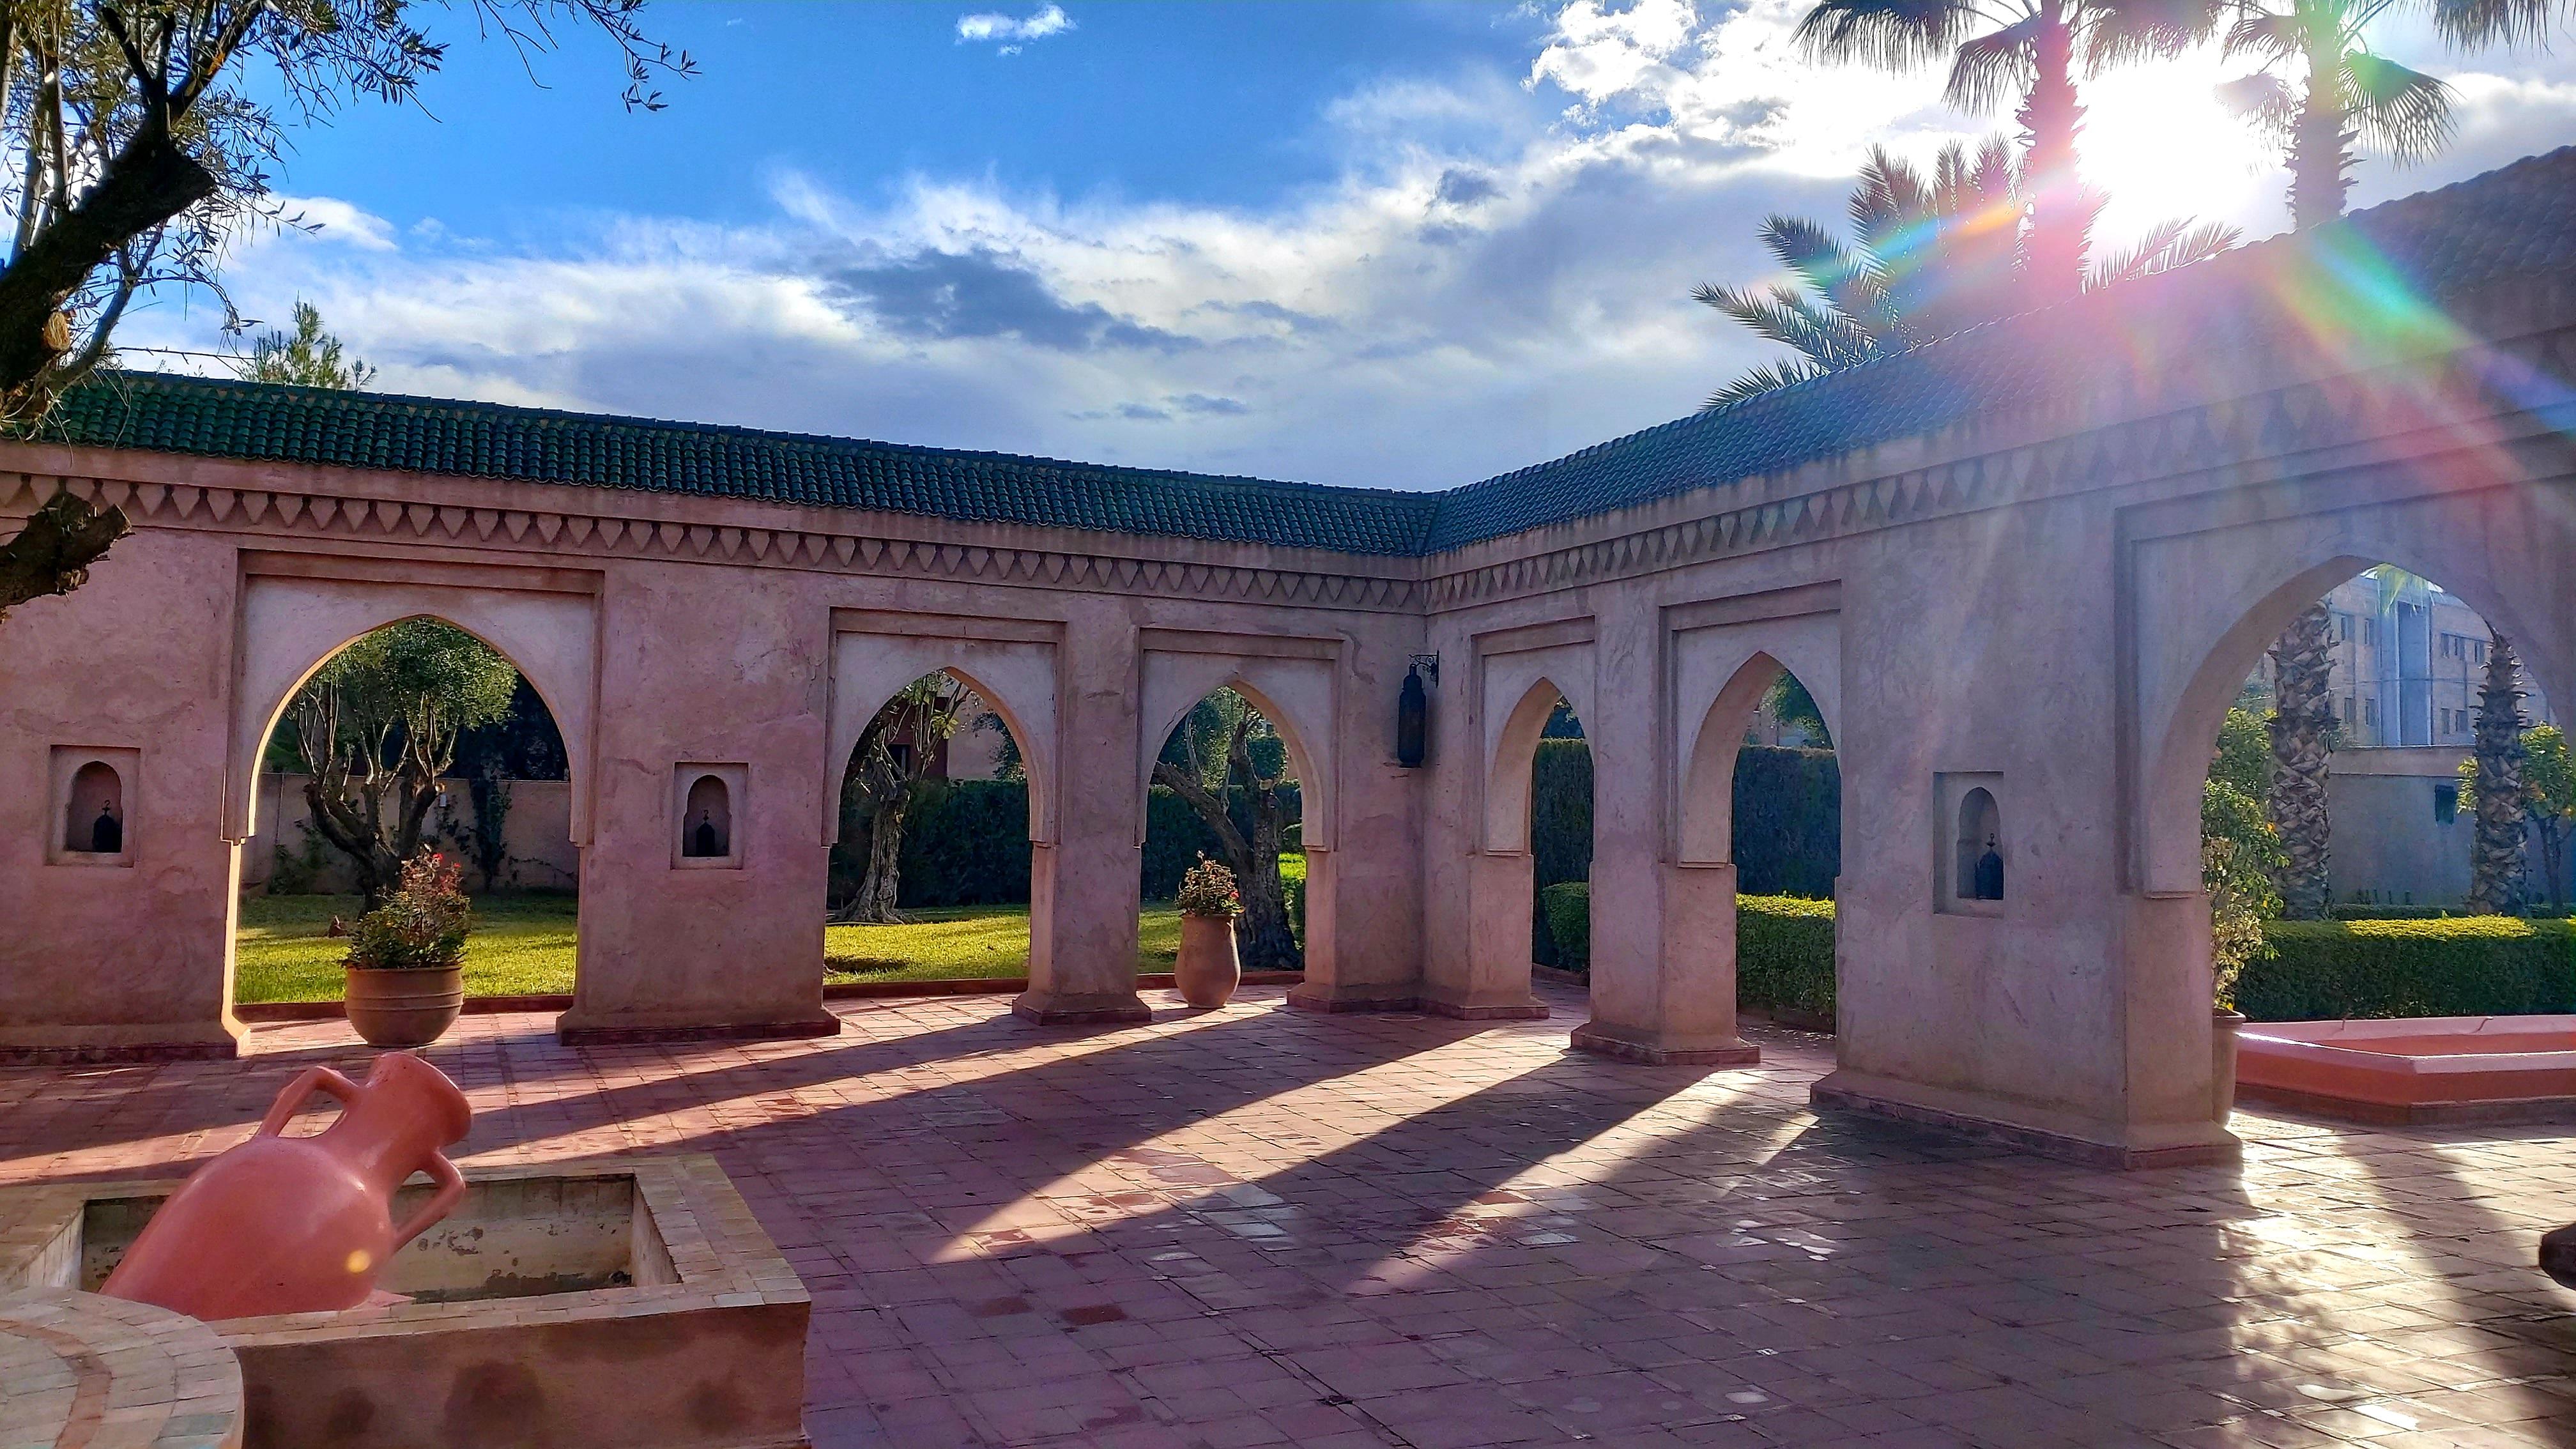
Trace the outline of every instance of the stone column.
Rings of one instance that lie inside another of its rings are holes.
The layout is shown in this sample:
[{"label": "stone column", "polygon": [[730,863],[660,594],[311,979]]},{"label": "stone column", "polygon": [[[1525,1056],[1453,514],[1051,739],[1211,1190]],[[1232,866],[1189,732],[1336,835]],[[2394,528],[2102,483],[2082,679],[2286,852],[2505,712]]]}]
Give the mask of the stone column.
[{"label": "stone column", "polygon": [[[1411,1010],[1419,1004],[1424,915],[1421,892],[1422,829],[1419,806],[1432,767],[1406,769],[1395,763],[1394,732],[1397,700],[1409,654],[1419,640],[1400,634],[1391,640],[1367,639],[1345,656],[1334,759],[1316,764],[1335,771],[1337,819],[1327,848],[1311,823],[1306,830],[1305,979],[1288,997],[1291,1007],[1322,1011]],[[1434,710],[1449,702],[1434,697]]]},{"label": "stone column", "polygon": [[1571,1044],[1580,1049],[1650,1064],[1735,1066],[1759,1063],[1761,1052],[1738,1035],[1736,996],[1736,867],[1731,864],[1680,864],[1661,861],[1652,867],[1656,885],[1652,959],[1637,963],[1614,957],[1614,968],[1624,974],[1643,974],[1643,992],[1605,981],[1601,958],[1594,959],[1593,1018],[1574,1033]]},{"label": "stone column", "polygon": [[1469,1020],[1546,1018],[1550,1009],[1531,993],[1533,856],[1527,851],[1474,851],[1465,860],[1466,981],[1426,982],[1421,1007],[1434,1014]]},{"label": "stone column", "polygon": [[1042,785],[1056,793],[1055,840],[1032,848],[1030,987],[1012,1003],[1021,1016],[1045,1023],[1148,1020],[1151,1013],[1136,991],[1143,784],[1137,773],[1139,631],[1124,600],[1080,596],[1068,600],[1065,636],[1058,663],[1059,739],[1055,779]]}]

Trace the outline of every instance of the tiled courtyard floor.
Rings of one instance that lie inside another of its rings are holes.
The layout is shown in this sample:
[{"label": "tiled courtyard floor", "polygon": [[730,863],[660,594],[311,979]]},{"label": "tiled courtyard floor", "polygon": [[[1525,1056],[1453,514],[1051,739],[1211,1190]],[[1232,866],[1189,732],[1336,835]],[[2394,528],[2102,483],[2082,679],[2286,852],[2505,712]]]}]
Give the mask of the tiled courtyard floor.
[{"label": "tiled courtyard floor", "polygon": [[[1472,1025],[1415,1017],[1310,1017],[1258,989],[1224,1012],[1188,1013],[1166,992],[1149,1027],[1045,1030],[1012,1021],[1001,998],[851,1005],[835,1041],[564,1050],[542,1016],[470,1018],[429,1056],[467,1087],[478,1114],[467,1153],[493,1163],[686,1148],[717,1153],[814,1294],[807,1423],[817,1445],[1454,1446],[1528,1443],[2208,1446],[2576,1444],[2576,1299],[2529,1267],[2538,1233],[2576,1215],[2575,1130],[2535,1128],[2378,1133],[2240,1113],[2249,1160],[2235,1169],[2108,1174],[1807,1111],[1806,1084],[1831,1064],[1825,1040],[1757,1030],[1767,1061],[1759,1070],[1646,1069],[1566,1053],[1581,1003],[1559,996],[1555,1021]],[[342,1026],[262,1028],[242,1062],[0,1071],[0,1180],[172,1173],[244,1136],[293,1067],[366,1058]]]}]

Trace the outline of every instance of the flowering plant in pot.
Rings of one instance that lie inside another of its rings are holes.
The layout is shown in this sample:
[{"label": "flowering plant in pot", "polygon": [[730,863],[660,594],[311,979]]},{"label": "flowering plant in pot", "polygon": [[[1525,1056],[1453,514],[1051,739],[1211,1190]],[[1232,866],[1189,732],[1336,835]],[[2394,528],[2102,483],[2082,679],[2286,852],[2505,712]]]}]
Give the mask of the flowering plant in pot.
[{"label": "flowering plant in pot", "polygon": [[1202,855],[1184,875],[1175,901],[1181,914],[1182,937],[1175,968],[1176,985],[1187,1002],[1194,1007],[1213,1008],[1226,1005],[1241,979],[1233,924],[1243,908],[1233,873],[1225,866]]},{"label": "flowering plant in pot", "polygon": [[345,1008],[348,1020],[366,1042],[376,1047],[417,1047],[435,1041],[459,1016],[463,998],[461,962],[469,927],[471,904],[459,887],[460,868],[437,853],[424,852],[403,866],[398,887],[354,924],[343,963],[346,977]]}]

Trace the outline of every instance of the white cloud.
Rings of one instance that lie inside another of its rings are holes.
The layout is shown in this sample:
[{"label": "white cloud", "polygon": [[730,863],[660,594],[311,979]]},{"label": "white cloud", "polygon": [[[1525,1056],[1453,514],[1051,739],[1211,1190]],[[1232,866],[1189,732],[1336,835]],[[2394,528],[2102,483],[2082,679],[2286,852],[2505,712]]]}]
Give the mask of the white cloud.
[{"label": "white cloud", "polygon": [[[982,12],[961,15],[956,23],[956,35],[958,43],[1023,42],[1050,37],[1075,28],[1074,22],[1058,4],[1047,3],[1025,18],[1017,18],[1002,12]],[[1023,46],[1016,44],[1003,44],[998,52],[1002,54],[1017,54]]]},{"label": "white cloud", "polygon": [[343,200],[325,197],[278,196],[283,220],[323,242],[334,242],[369,251],[392,251],[397,249],[392,224]]},{"label": "white cloud", "polygon": [[[2009,124],[1941,108],[1938,71],[1903,76],[1805,62],[1787,39],[1805,0],[1750,0],[1701,22],[1681,0],[1644,0],[1624,11],[1577,0],[1560,10],[1529,71],[1377,80],[1328,108],[1317,124],[1342,165],[1339,180],[1247,207],[1013,191],[986,180],[916,175],[862,199],[786,175],[755,225],[625,216],[534,246],[417,227],[401,236],[351,208],[319,238],[272,236],[245,247],[231,273],[246,312],[275,316],[302,294],[381,372],[382,388],[1112,461],[1388,486],[1444,486],[1520,466],[1678,415],[1770,350],[1687,296],[1692,283],[1767,280],[1752,228],[1771,209],[1836,219],[1858,158],[1876,140],[1914,157]],[[2278,163],[2207,100],[2222,67],[2207,54],[2088,81],[2087,170],[2113,193],[2106,242],[2178,210],[2275,231],[2285,222]],[[2463,110],[2460,144],[2437,164],[2402,173],[2366,160],[2355,204],[2448,181],[2548,145],[2576,127],[2576,65],[2554,57],[2487,58],[2455,77]],[[129,340],[201,347],[207,319],[158,311],[136,319]]]}]

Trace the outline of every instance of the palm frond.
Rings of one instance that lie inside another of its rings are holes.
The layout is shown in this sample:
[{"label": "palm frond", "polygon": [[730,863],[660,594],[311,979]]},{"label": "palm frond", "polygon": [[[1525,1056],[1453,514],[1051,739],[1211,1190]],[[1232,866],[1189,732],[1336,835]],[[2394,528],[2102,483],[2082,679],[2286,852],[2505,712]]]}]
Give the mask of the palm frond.
[{"label": "palm frond", "polygon": [[1995,31],[1961,42],[1956,48],[1944,99],[1963,110],[1979,114],[2020,95],[2034,73],[2035,56],[2040,37],[2050,21],[2034,13]]},{"label": "palm frond", "polygon": [[1784,285],[1758,291],[1704,286],[1693,291],[1696,299],[1714,307],[1767,340],[1792,347],[1820,365],[1831,367],[1846,366],[1879,352],[1879,342],[1841,314],[1829,312]]},{"label": "palm frond", "polygon": [[1885,281],[1875,256],[1848,248],[1819,222],[1775,213],[1765,219],[1759,234],[1766,248],[1814,292],[1855,325],[1877,334],[1895,321],[1887,303]]},{"label": "palm frond", "polygon": [[1907,230],[1932,213],[1934,192],[1919,170],[1875,144],[1870,150],[1846,209],[1860,243],[1881,257],[1888,244],[1902,244]]},{"label": "palm frond", "polygon": [[2153,275],[2211,257],[2233,248],[2242,237],[2237,228],[2216,222],[2194,226],[2189,218],[2168,218],[2153,225],[2137,243],[2097,261],[2088,271],[2085,285],[2087,291]]},{"label": "palm frond", "polygon": [[2349,52],[2344,63],[2344,80],[2354,122],[2363,141],[2387,151],[2400,165],[2425,159],[2447,142],[2455,128],[2453,93],[2443,81],[2366,51]]},{"label": "palm frond", "polygon": [[2546,47],[2553,12],[2560,7],[2552,0],[2433,0],[2433,18],[2437,31],[2454,45],[2471,49],[2489,45]]},{"label": "palm frond", "polygon": [[1718,411],[1752,398],[1825,375],[1835,370],[1809,361],[1786,361],[1759,365],[1732,383],[1710,395],[1702,405],[1702,411]]},{"label": "palm frond", "polygon": [[2209,38],[2215,32],[2225,7],[2221,0],[2090,0],[2085,7],[2089,17],[2085,35],[2085,65],[2090,72],[2149,59],[2169,58]]},{"label": "palm frond", "polygon": [[1820,0],[1801,21],[1793,37],[1803,50],[1815,59],[1857,61],[1892,70],[1909,70],[1927,64],[1951,50],[1977,20],[1973,4],[1957,0]]},{"label": "palm frond", "polygon": [[2298,21],[2291,15],[2248,10],[2230,27],[2222,43],[2222,59],[2234,59],[2243,55],[2255,55],[2267,61],[2281,60],[2300,54],[2302,42]]},{"label": "palm frond", "polygon": [[2298,110],[2298,98],[2290,86],[2278,76],[2268,71],[2257,72],[2221,83],[2214,88],[2215,96],[2223,107],[2277,141],[2286,142]]}]

